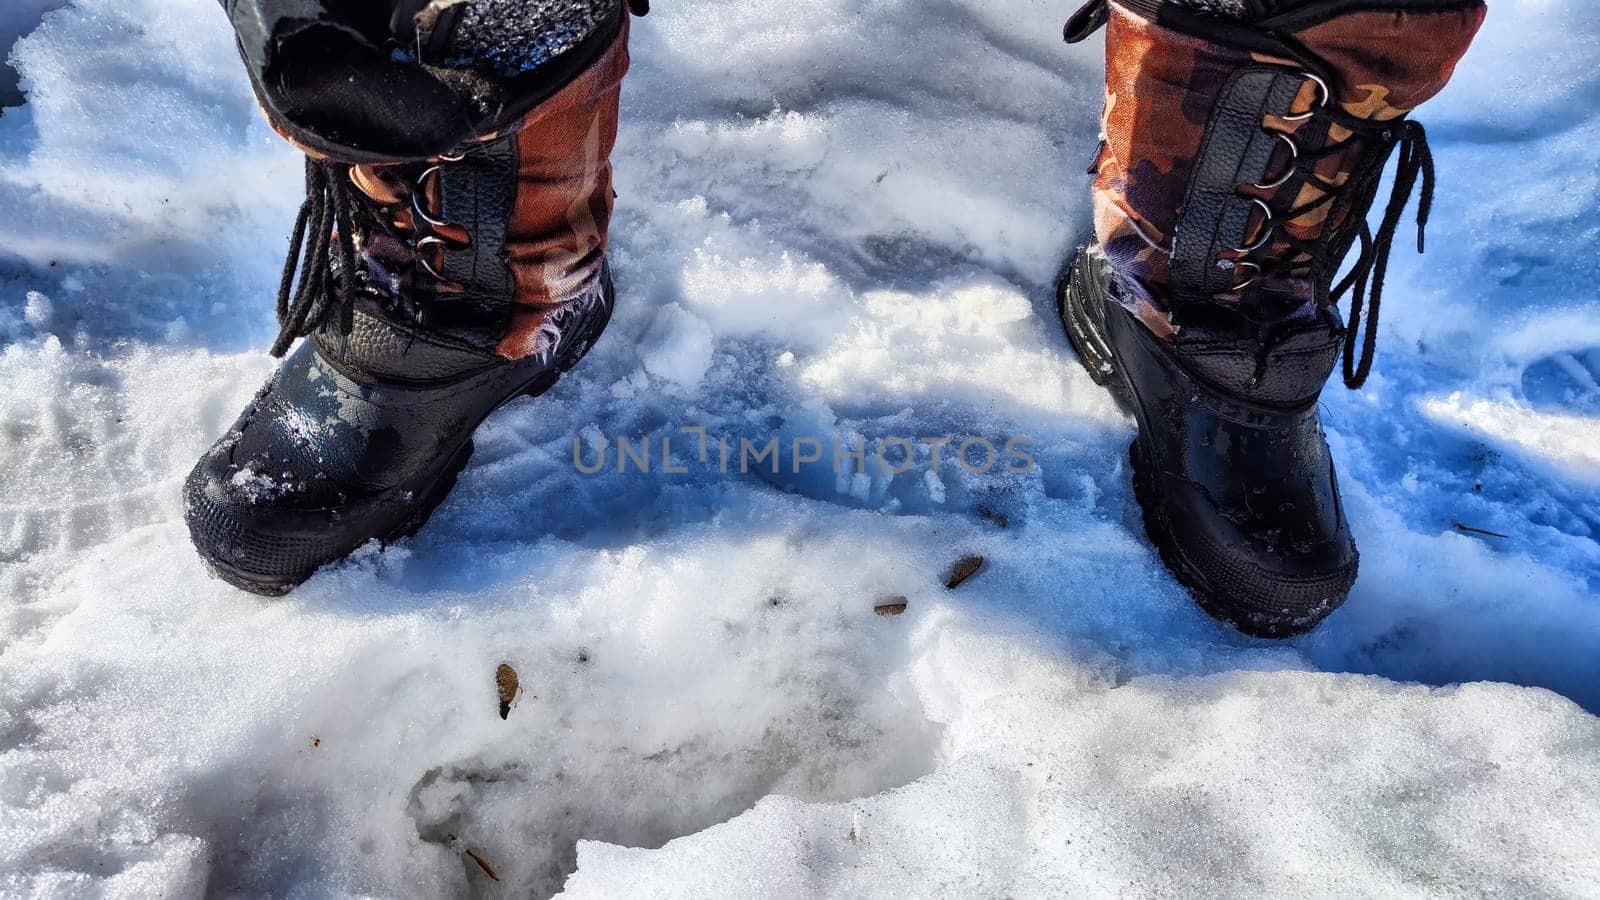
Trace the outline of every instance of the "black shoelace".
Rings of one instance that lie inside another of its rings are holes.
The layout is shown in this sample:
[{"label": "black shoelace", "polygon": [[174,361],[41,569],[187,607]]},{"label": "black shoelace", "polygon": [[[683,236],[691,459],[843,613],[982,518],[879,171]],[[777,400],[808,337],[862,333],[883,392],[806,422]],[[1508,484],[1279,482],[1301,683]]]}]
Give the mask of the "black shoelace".
[{"label": "black shoelace", "polygon": [[[1425,129],[1419,122],[1407,121],[1381,152],[1381,163],[1373,168],[1372,181],[1380,180],[1388,158],[1397,145],[1400,149],[1400,157],[1390,200],[1376,237],[1363,220],[1359,232],[1362,249],[1352,270],[1330,295],[1330,302],[1335,304],[1352,288],[1344,361],[1344,379],[1349,388],[1358,389],[1367,382],[1374,360],[1382,295],[1393,241],[1420,174],[1421,190],[1417,215],[1417,253],[1425,253],[1426,228],[1432,205],[1435,186],[1434,164]],[[1361,328],[1364,303],[1367,317],[1359,362],[1354,361],[1357,333]]]},{"label": "black shoelace", "polygon": [[359,262],[354,239],[356,212],[359,207],[358,192],[348,180],[348,167],[335,163],[307,158],[306,169],[306,196],[295,222],[277,300],[277,314],[281,329],[271,349],[272,356],[282,358],[298,338],[309,336],[336,314],[340,333],[348,335],[353,328]]},{"label": "black shoelace", "polygon": [[[1299,238],[1284,227],[1296,219],[1324,207],[1334,207],[1343,198],[1355,198],[1355,203],[1375,192],[1394,150],[1400,151],[1392,192],[1377,232],[1373,234],[1359,209],[1350,210],[1361,249],[1350,271],[1328,294],[1327,305],[1337,305],[1347,293],[1351,296],[1342,372],[1347,387],[1358,390],[1368,380],[1374,361],[1383,290],[1393,246],[1403,215],[1421,180],[1421,193],[1416,220],[1418,253],[1425,252],[1425,235],[1435,189],[1434,165],[1424,126],[1411,120],[1377,124],[1330,108],[1316,112],[1353,133],[1351,137],[1297,158],[1295,172],[1322,194],[1316,199],[1270,216],[1261,224],[1259,247],[1267,244],[1274,257],[1258,262],[1245,258],[1238,260],[1258,269],[1252,281],[1265,280],[1309,268],[1315,273],[1339,262],[1330,258],[1333,247],[1342,243],[1332,234],[1310,240]],[[1375,152],[1351,180],[1340,186],[1315,174],[1317,161],[1340,155],[1360,141],[1376,142]],[[1333,230],[1349,234],[1345,226]]]}]

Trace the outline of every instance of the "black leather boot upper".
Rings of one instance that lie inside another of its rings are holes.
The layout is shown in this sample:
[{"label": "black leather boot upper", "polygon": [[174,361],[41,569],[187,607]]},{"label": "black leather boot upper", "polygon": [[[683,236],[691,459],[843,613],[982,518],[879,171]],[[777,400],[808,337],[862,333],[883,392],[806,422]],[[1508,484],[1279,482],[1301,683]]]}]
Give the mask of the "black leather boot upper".
[{"label": "black leather boot upper", "polygon": [[1171,342],[1158,339],[1120,302],[1102,256],[1091,248],[1080,253],[1062,296],[1064,316],[1108,353],[1108,375],[1116,379],[1141,427],[1132,451],[1136,488],[1148,532],[1169,565],[1206,610],[1251,634],[1282,637],[1308,630],[1342,603],[1357,574],[1358,556],[1340,500],[1333,464],[1317,413],[1317,398],[1342,349],[1342,331],[1335,320],[1303,326],[1266,349],[1250,338],[1189,334]]},{"label": "black leather boot upper", "polygon": [[470,454],[472,434],[488,414],[516,395],[541,395],[594,344],[609,318],[613,296],[608,276],[592,302],[571,305],[555,322],[561,335],[541,354],[513,362],[445,337],[404,328],[363,301],[348,337],[330,328],[301,343],[218,443],[197,464],[184,485],[186,515],[197,549],[217,574],[237,586],[270,596],[288,591],[319,569],[373,540],[387,541],[415,532],[448,493]]},{"label": "black leather boot upper", "polygon": [[306,336],[228,432],[191,472],[184,489],[187,518],[197,550],[218,575],[238,586],[263,594],[280,594],[371,540],[388,541],[414,532],[449,492],[471,451],[470,437],[486,416],[516,395],[540,395],[587,352],[608,322],[614,297],[607,269],[578,296],[550,306],[535,353],[512,361],[499,353],[519,299],[507,252],[507,235],[516,205],[518,154],[514,135],[464,150],[436,163],[393,166],[378,172],[324,161],[308,165],[308,198],[298,224],[278,303],[283,328],[274,351],[281,354]]}]

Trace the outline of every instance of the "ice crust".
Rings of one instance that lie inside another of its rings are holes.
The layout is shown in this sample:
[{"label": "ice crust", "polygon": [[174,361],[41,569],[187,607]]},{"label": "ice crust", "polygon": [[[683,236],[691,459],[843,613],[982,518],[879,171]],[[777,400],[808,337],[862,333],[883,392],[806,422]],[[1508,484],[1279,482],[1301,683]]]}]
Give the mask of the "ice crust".
[{"label": "ice crust", "polygon": [[[270,373],[271,299],[300,188],[300,163],[256,114],[221,12],[212,0],[79,0],[43,20],[29,3],[0,5],[30,102],[0,117],[0,709],[0,896],[60,897],[568,895],[573,897],[1600,896],[1600,457],[1600,255],[1600,9],[1588,0],[1493,0],[1487,31],[1449,90],[1425,111],[1442,177],[1426,258],[1395,255],[1377,374],[1362,395],[1329,390],[1323,407],[1365,564],[1351,603],[1314,636],[1279,646],[1246,640],[1208,621],[1161,568],[1132,510],[1125,453],[1132,427],[1076,365],[1050,312],[1050,280],[1087,225],[1084,168],[1096,142],[1100,52],[1059,44],[1060,9],[1028,1],[674,0],[637,23],[617,163],[617,322],[586,364],[541,402],[517,402],[486,425],[457,493],[417,538],[324,572],[289,600],[265,602],[210,580],[188,546],[178,494],[182,477]],[[904,472],[730,471],[700,464],[688,425],[739,438],[879,443],[894,436],[1033,440],[1035,471],[973,475],[953,464]],[[574,436],[585,448],[669,438],[682,474],[576,471]],[[494,677],[502,662],[516,667],[522,692],[502,721]],[[943,588],[950,563],[975,552],[989,564],[957,592]],[[877,616],[874,605],[904,597],[904,616]]]}]

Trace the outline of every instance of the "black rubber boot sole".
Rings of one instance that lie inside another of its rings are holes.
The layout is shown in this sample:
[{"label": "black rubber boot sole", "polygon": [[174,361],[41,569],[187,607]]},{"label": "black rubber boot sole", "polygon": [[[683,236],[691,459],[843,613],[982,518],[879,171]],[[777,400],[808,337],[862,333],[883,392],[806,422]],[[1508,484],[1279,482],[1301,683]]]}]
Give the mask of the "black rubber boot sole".
[{"label": "black rubber boot sole", "polygon": [[[1251,637],[1281,639],[1296,637],[1314,630],[1337,603],[1327,608],[1311,606],[1293,615],[1275,615],[1256,606],[1245,605],[1214,587],[1203,568],[1187,557],[1165,512],[1142,425],[1138,437],[1130,444],[1129,453],[1134,491],[1147,536],[1169,570],[1205,613]],[[1091,380],[1109,390],[1124,411],[1135,415],[1135,388],[1118,365],[1103,322],[1092,304],[1107,302],[1093,297],[1099,290],[1079,262],[1091,258],[1081,251],[1075,252],[1057,284],[1057,307],[1069,340]],[[1304,587],[1311,593],[1343,598],[1355,582],[1355,569],[1331,574],[1324,583]]]}]

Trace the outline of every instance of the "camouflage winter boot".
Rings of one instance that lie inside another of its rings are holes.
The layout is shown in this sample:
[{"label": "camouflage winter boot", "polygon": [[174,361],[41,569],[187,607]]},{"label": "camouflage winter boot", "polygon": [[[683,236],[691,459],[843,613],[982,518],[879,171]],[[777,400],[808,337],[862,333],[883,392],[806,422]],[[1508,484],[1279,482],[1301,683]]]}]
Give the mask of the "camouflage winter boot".
[{"label": "camouflage winter boot", "polygon": [[[1080,251],[1061,284],[1058,300],[1069,336],[1095,380],[1118,390],[1137,418],[1140,433],[1132,448],[1135,489],[1150,537],[1173,572],[1208,612],[1255,636],[1285,637],[1311,630],[1345,600],[1359,564],[1317,412],[1317,399],[1343,348],[1345,382],[1359,388],[1370,371],[1385,269],[1406,208],[1419,181],[1418,247],[1433,192],[1433,166],[1424,130],[1406,115],[1442,90],[1485,16],[1482,0],[1247,0],[1244,20],[1201,13],[1165,0],[1094,0],[1068,23],[1069,41],[1107,25],[1107,98],[1094,190],[1096,242]],[[1400,151],[1393,191],[1374,233],[1367,223],[1388,159]],[[1335,285],[1342,261],[1360,244],[1352,269]],[[1335,304],[1350,295],[1350,326],[1343,325]]]},{"label": "camouflage winter boot", "polygon": [[[296,222],[277,306],[282,330],[271,352],[287,359],[226,435],[199,462],[184,485],[186,515],[195,546],[216,575],[237,586],[264,595],[279,595],[371,540],[387,541],[416,532],[449,492],[471,453],[473,432],[492,411],[517,396],[539,396],[588,351],[609,321],[614,296],[604,257],[612,203],[610,153],[615,139],[620,84],[627,68],[627,15],[620,0],[612,0],[562,42],[542,45],[537,65],[469,45],[486,33],[462,34],[474,10],[472,3],[410,3],[397,13],[360,21],[273,14],[271,10],[315,8],[316,0],[244,0],[232,12],[258,96],[275,128],[307,151],[307,200]],[[462,58],[487,60],[482,67],[460,67]]]}]

